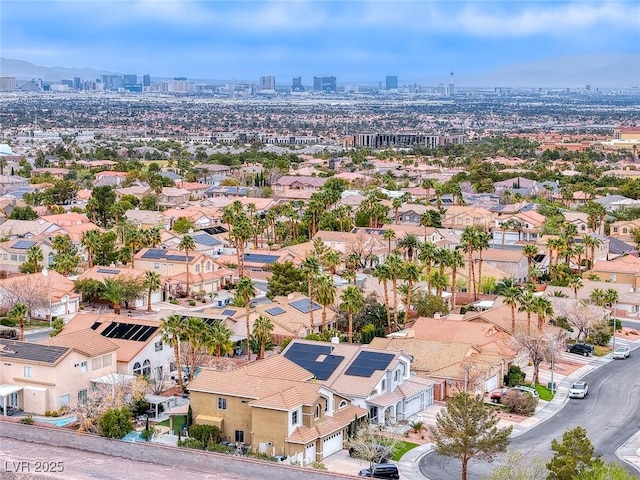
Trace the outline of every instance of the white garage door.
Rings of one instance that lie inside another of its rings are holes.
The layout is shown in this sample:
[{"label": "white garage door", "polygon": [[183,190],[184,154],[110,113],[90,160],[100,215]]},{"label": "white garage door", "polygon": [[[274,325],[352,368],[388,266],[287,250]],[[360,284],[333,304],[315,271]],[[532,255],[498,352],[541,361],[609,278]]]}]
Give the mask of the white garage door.
[{"label": "white garage door", "polygon": [[316,446],[315,442],[305,447],[305,463],[309,463],[317,461],[316,460]]},{"label": "white garage door", "polygon": [[494,375],[494,376],[490,378],[485,381],[485,390],[486,392],[490,392],[498,388],[498,380],[497,375]]},{"label": "white garage door", "polygon": [[325,458],[332,454],[337,452],[343,449],[343,435],[341,431],[323,439],[323,458]]},{"label": "white garage door", "polygon": [[421,401],[422,396],[420,395],[409,400],[406,404],[404,416],[406,418],[417,413],[422,410],[422,399]]}]

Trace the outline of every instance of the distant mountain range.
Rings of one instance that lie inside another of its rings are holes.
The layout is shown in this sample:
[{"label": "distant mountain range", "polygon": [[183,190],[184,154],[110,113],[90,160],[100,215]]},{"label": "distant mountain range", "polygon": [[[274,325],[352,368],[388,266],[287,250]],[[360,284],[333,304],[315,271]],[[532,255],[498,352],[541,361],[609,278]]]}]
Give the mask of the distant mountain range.
[{"label": "distant mountain range", "polygon": [[[455,74],[454,82],[457,86],[478,87],[514,87],[579,88],[589,84],[594,88],[640,87],[640,54],[586,54],[551,58],[543,60],[510,65],[500,69],[474,74]],[[40,79],[53,82],[78,77],[85,79],[95,79],[107,74],[123,74],[119,72],[113,72],[88,68],[50,67],[40,66],[21,60],[0,58],[0,72],[5,76],[15,76],[18,80]],[[410,80],[411,74],[399,78],[401,84],[417,82],[426,85],[436,85],[442,82],[448,82],[449,78],[437,79],[433,77]],[[189,79],[196,81],[206,81],[218,84],[227,83],[229,80],[195,79]],[[344,81],[345,76],[337,78],[341,84],[354,82]],[[376,84],[368,81],[361,84]],[[277,82],[283,84],[289,82]]]}]

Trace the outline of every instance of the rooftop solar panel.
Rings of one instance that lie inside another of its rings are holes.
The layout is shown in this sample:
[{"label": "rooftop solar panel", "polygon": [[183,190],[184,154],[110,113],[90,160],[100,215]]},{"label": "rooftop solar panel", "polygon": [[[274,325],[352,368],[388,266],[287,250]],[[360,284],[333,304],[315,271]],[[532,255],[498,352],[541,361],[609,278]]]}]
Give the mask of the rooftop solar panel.
[{"label": "rooftop solar panel", "polygon": [[192,259],[196,257],[191,256],[187,257],[184,255],[165,255],[163,258],[167,260],[180,262],[184,262],[194,260]]},{"label": "rooftop solar panel", "polygon": [[199,244],[209,246],[213,246],[221,244],[221,242],[214,238],[208,235],[200,234],[201,235],[197,235],[193,236],[194,241]]},{"label": "rooftop solar panel", "polygon": [[96,271],[99,273],[116,275],[120,273],[120,270],[114,269],[107,269],[101,268]]},{"label": "rooftop solar panel", "polygon": [[314,311],[323,308],[318,304],[314,302],[311,302],[307,299],[300,299],[302,300],[297,300],[288,304],[302,313],[310,313],[310,305],[312,309]]},{"label": "rooftop solar panel", "polygon": [[268,263],[270,264],[276,262],[280,257],[276,255],[256,254],[244,253],[244,261],[248,263]]},{"label": "rooftop solar panel", "polygon": [[236,310],[231,309],[227,309],[222,312],[223,317],[224,316],[233,316],[236,312]]},{"label": "rooftop solar panel", "polygon": [[37,242],[28,240],[20,240],[13,244],[11,248],[18,249],[23,249],[25,250],[30,248],[35,245],[36,245]]},{"label": "rooftop solar panel", "polygon": [[[342,362],[344,357],[331,354],[332,350],[331,345],[315,345],[303,343],[293,343],[287,350],[283,356],[309,371],[319,380],[327,380]],[[321,355],[325,356],[318,362]]]},{"label": "rooftop solar panel", "polygon": [[101,322],[94,322],[90,328],[93,330],[95,330],[103,323]]},{"label": "rooftop solar panel", "polygon": [[270,315],[275,316],[282,314],[286,312],[287,311],[280,307],[274,307],[272,308],[264,310]]},{"label": "rooftop solar panel", "polygon": [[164,257],[166,253],[166,251],[161,249],[148,249],[142,256],[142,258],[151,259],[159,259]]},{"label": "rooftop solar panel", "polygon": [[346,375],[366,377],[370,377],[375,371],[384,370],[387,368],[394,356],[393,354],[389,354],[376,352],[361,351],[345,372]]}]

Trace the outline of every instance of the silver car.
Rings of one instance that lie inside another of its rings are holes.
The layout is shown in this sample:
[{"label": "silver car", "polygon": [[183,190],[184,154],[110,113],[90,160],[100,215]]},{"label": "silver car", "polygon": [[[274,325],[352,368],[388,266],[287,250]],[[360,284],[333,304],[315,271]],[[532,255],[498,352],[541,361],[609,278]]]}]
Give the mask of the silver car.
[{"label": "silver car", "polygon": [[617,347],[613,353],[613,358],[616,359],[625,359],[629,357],[630,356],[630,352],[631,350],[629,346],[619,346],[621,347]]},{"label": "silver car", "polygon": [[580,381],[572,384],[569,390],[569,398],[585,398],[588,393],[588,385],[585,381]]}]

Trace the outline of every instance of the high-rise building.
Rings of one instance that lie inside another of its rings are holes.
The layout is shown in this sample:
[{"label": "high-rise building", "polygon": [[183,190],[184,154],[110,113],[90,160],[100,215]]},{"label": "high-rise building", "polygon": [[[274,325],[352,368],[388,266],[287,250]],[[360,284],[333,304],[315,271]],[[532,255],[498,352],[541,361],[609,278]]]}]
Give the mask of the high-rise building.
[{"label": "high-rise building", "polygon": [[143,77],[143,86],[146,87],[150,86],[151,83],[150,76],[149,74],[145,74]]},{"label": "high-rise building", "polygon": [[261,78],[260,76],[259,90],[275,90],[275,76],[262,76]]},{"label": "high-rise building", "polygon": [[302,84],[301,77],[293,77],[292,86],[292,91],[295,92],[304,92],[305,90],[303,85]]},{"label": "high-rise building", "polygon": [[74,77],[73,86],[74,89],[78,91],[82,90],[82,82],[80,77]]},{"label": "high-rise building", "polygon": [[128,86],[135,85],[138,83],[137,75],[135,74],[128,74],[123,76],[123,82],[124,86]]},{"label": "high-rise building", "polygon": [[449,96],[453,96],[455,93],[454,83],[453,78],[454,74],[452,71],[450,74],[450,81],[448,90],[448,94]]},{"label": "high-rise building", "polygon": [[398,88],[398,77],[396,76],[386,76],[386,90],[397,90]]},{"label": "high-rise building", "polygon": [[331,76],[329,77],[314,77],[314,91],[333,92],[337,92],[337,82],[335,76]]},{"label": "high-rise building", "polygon": [[5,76],[1,76],[0,79],[0,91],[6,92],[13,91],[16,89],[16,77]]}]

